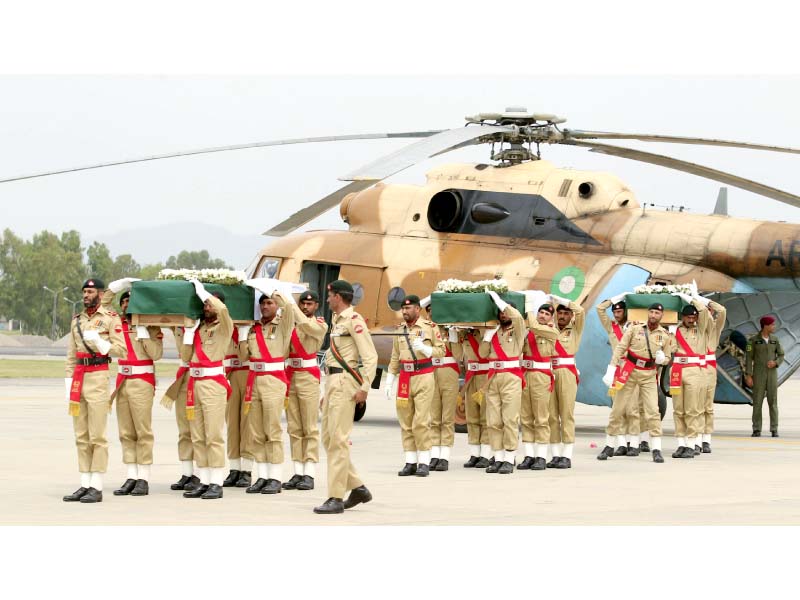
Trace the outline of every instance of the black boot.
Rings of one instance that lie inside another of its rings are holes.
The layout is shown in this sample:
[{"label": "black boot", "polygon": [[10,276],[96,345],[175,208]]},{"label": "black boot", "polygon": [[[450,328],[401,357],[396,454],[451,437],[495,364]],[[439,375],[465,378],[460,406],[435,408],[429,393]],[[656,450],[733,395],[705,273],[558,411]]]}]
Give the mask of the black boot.
[{"label": "black boot", "polygon": [[438,458],[432,458],[430,459],[429,470],[431,471],[435,471],[437,466],[440,459]]},{"label": "black boot", "polygon": [[313,512],[317,514],[339,514],[344,512],[344,506],[342,499],[330,497],[321,505],[314,508]]},{"label": "black boot", "polygon": [[507,461],[503,461],[498,469],[497,474],[509,474],[513,473],[514,469],[514,465],[510,462]]},{"label": "black boot", "polygon": [[267,479],[265,484],[260,493],[263,494],[276,494],[281,492],[281,484],[278,480],[272,479]]},{"label": "black boot", "polygon": [[691,458],[693,459],[695,455],[694,453],[694,449],[690,447],[686,446],[688,447],[684,447],[684,451],[682,456],[680,457],[683,458]]},{"label": "black boot", "polygon": [[702,453],[711,453],[711,446],[709,442],[703,442],[702,445]]},{"label": "black boot", "polygon": [[561,457],[558,463],[556,464],[555,468],[560,469],[567,469],[571,468],[571,458]]},{"label": "black boot", "polygon": [[184,487],[184,491],[192,491],[201,486],[202,485],[198,476],[192,475],[189,480]]},{"label": "black boot", "polygon": [[673,457],[671,458],[682,458],[685,456],[683,456],[685,448],[684,446],[679,446],[676,450],[671,456]]},{"label": "black boot", "polygon": [[660,450],[653,450],[652,452],[653,462],[658,463],[663,463],[664,461],[662,454]]},{"label": "black boot", "polygon": [[776,430],[772,430],[771,433],[772,437],[775,438],[779,437],[778,431]]},{"label": "black boot", "polygon": [[627,446],[620,446],[615,450],[614,455],[615,457],[620,456],[627,456]]},{"label": "black boot", "polygon": [[534,459],[534,458],[529,456],[525,456],[523,460],[517,467],[518,470],[530,470],[531,466],[533,465]]},{"label": "black boot", "polygon": [[495,461],[493,458],[489,465],[485,470],[486,473],[498,473],[500,467],[502,463],[501,461]]},{"label": "black boot", "polygon": [[297,489],[297,485],[301,480],[303,476],[295,474],[286,482],[282,483],[282,489],[288,490],[292,490]]},{"label": "black boot", "polygon": [[640,452],[650,452],[651,450],[648,442],[646,441],[641,441],[639,447]]},{"label": "black boot", "polygon": [[240,476],[236,483],[235,487],[240,488],[248,488],[251,484],[251,476],[252,476],[250,471],[240,471]]},{"label": "black boot", "polygon": [[314,478],[307,475],[303,475],[300,481],[298,481],[296,485],[296,489],[305,491],[314,489]]},{"label": "black boot", "polygon": [[267,479],[263,478],[258,478],[256,482],[246,489],[246,493],[260,493],[267,483]]},{"label": "black boot", "polygon": [[613,448],[609,446],[605,446],[602,451],[598,454],[597,459],[600,460],[606,460],[612,457],[616,454],[615,453]]},{"label": "black boot", "polygon": [[438,460],[435,471],[439,472],[448,471],[449,469],[449,463],[447,459],[438,459]]},{"label": "black boot", "polygon": [[485,469],[490,466],[493,460],[484,457],[480,457],[476,464],[473,466],[477,469]]},{"label": "black boot", "polygon": [[397,474],[402,477],[414,475],[416,474],[417,466],[415,463],[406,463],[404,466]]},{"label": "black boot", "polygon": [[557,466],[561,459],[561,457],[555,456],[553,456],[550,462],[546,463],[546,468],[557,468]]},{"label": "black boot", "polygon": [[137,479],[134,487],[131,493],[132,496],[145,496],[149,494],[149,485],[147,481],[142,479]]},{"label": "black boot", "polygon": [[415,475],[418,477],[425,477],[429,476],[429,472],[430,470],[428,465],[420,462],[417,466]]},{"label": "black boot", "polygon": [[633,457],[639,456],[640,452],[639,448],[637,447],[628,447],[627,450],[626,456],[635,456]]},{"label": "black boot", "polygon": [[363,485],[351,490],[350,494],[344,502],[344,509],[350,509],[361,503],[366,503],[372,500],[372,495],[366,487]]},{"label": "black boot", "polygon": [[538,471],[546,469],[546,462],[544,458],[540,457],[536,457],[532,466],[531,467],[531,471]]},{"label": "black boot", "polygon": [[221,499],[223,496],[223,489],[221,485],[215,484],[210,484],[205,492],[201,496],[202,499]]},{"label": "black boot", "polygon": [[202,484],[189,491],[184,491],[183,497],[188,498],[201,498],[208,490],[210,486]]},{"label": "black boot", "polygon": [[234,487],[240,477],[241,471],[237,470],[231,469],[228,475],[223,482],[222,487]]},{"label": "black boot", "polygon": [[753,431],[751,437],[761,437],[761,432],[759,431]]},{"label": "black boot", "polygon": [[80,498],[79,502],[84,503],[97,503],[102,502],[103,498],[102,492],[92,487],[90,487],[84,495]]},{"label": "black boot", "polygon": [[170,489],[175,491],[180,490],[185,490],[185,486],[193,480],[193,476],[182,475],[179,480],[175,483],[171,484]]},{"label": "black boot", "polygon": [[694,447],[693,454],[694,456],[698,456],[699,455],[702,453],[702,447],[698,445],[695,445]]},{"label": "black boot", "polygon": [[63,502],[77,502],[87,493],[89,488],[81,487],[71,494],[63,497]]},{"label": "black boot", "polygon": [[136,485],[137,480],[128,478],[119,489],[114,490],[113,495],[118,496],[130,495]]},{"label": "black boot", "polygon": [[470,456],[470,457],[467,462],[466,461],[463,465],[464,468],[475,468],[477,467],[477,463],[480,461],[480,457],[476,456]]}]

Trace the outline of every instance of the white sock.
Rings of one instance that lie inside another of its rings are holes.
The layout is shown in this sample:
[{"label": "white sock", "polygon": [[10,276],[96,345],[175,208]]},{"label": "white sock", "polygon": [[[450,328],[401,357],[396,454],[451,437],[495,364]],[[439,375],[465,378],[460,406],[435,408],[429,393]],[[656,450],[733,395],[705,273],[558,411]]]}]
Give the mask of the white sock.
[{"label": "white sock", "polygon": [[650,438],[650,432],[648,431],[643,431],[645,432],[641,432],[640,438],[642,442],[648,442],[649,444]]},{"label": "white sock", "polygon": [[516,451],[514,450],[508,451],[510,450],[505,450],[504,453],[504,461],[513,464],[511,465],[515,464]]},{"label": "white sock", "polygon": [[225,471],[224,467],[220,468],[212,468],[210,477],[211,482],[217,485],[222,486],[224,479],[225,475]]},{"label": "white sock", "polygon": [[430,453],[431,459],[439,459],[440,457],[440,451],[441,447],[439,446],[432,446]]},{"label": "white sock", "polygon": [[629,434],[627,434],[623,437],[625,438],[625,444],[622,445],[628,445],[626,444],[630,443],[631,437]]},{"label": "white sock", "polygon": [[617,446],[620,446],[625,447],[627,443],[626,438],[626,436],[622,435],[618,435],[617,438]]},{"label": "white sock", "polygon": [[90,487],[91,487],[101,492],[103,491],[103,484],[102,473],[96,472],[92,472],[90,480]]},{"label": "white sock", "polygon": [[562,455],[566,458],[571,460],[573,452],[574,444],[575,443],[566,443],[568,444],[563,444],[563,452],[565,453]]},{"label": "white sock", "polygon": [[209,482],[210,476],[210,469],[207,467],[198,467],[197,472],[198,470],[198,476],[202,485],[209,485],[210,481]]},{"label": "white sock", "polygon": [[431,455],[431,451],[420,451],[418,454],[418,463],[421,464],[430,465]]},{"label": "white sock", "polygon": [[615,436],[606,434],[605,446],[613,448],[615,447]]},{"label": "white sock", "polygon": [[494,456],[495,462],[502,462],[504,459],[505,455],[505,451],[501,449],[502,450],[497,450],[493,452]]},{"label": "white sock", "polygon": [[304,464],[304,475],[313,478],[315,477],[315,469],[316,463],[307,460]]},{"label": "white sock", "polygon": [[491,446],[487,444],[481,444],[480,447],[480,457],[487,458],[487,459],[492,458],[492,455]]},{"label": "white sock", "polygon": [[246,458],[242,458],[241,461],[242,470],[248,472],[252,472],[253,464],[253,459]]},{"label": "white sock", "polygon": [[631,447],[638,447],[639,445],[639,436],[637,435],[631,435],[630,437],[630,441]]},{"label": "white sock", "polygon": [[140,479],[145,481],[149,481],[150,475],[151,465],[137,465],[137,469],[138,475],[137,479]]},{"label": "white sock", "polygon": [[229,459],[230,466],[230,470],[235,470],[240,471],[241,469],[241,458],[236,458],[232,459]]},{"label": "white sock", "polygon": [[651,440],[651,450],[656,450],[661,451],[661,437],[653,437]]},{"label": "white sock", "polygon": [[303,474],[304,476],[304,469],[303,462],[301,461],[293,461],[294,474],[302,476]]},{"label": "white sock", "polygon": [[181,474],[184,476],[190,477],[194,474],[193,469],[193,460],[185,460],[181,462]]},{"label": "white sock", "polygon": [[451,448],[447,446],[443,446],[441,447],[440,448],[440,460],[445,460],[449,461]]},{"label": "white sock", "polygon": [[134,480],[138,479],[138,471],[137,466],[134,462],[134,464],[127,464],[126,467],[127,474],[126,478],[129,479],[134,479]]},{"label": "white sock", "polygon": [[686,438],[684,437],[677,437],[677,442],[679,447],[685,447],[686,445]]},{"label": "white sock", "polygon": [[266,462],[256,462],[256,466],[258,473],[258,478],[263,479],[268,479],[268,468]]},{"label": "white sock", "polygon": [[711,439],[711,434],[702,434],[702,442],[705,443],[709,443],[710,445]]},{"label": "white sock", "polygon": [[692,450],[697,444],[698,446],[697,440],[698,442],[697,437],[693,437],[695,438],[691,438],[687,439],[687,444]]},{"label": "white sock", "polygon": [[278,481],[282,481],[282,464],[276,464],[268,463],[268,478],[273,479]]},{"label": "white sock", "polygon": [[416,464],[417,462],[417,452],[413,451],[408,451],[404,452],[405,463],[408,464]]},{"label": "white sock", "polygon": [[479,457],[481,454],[481,445],[479,444],[470,444],[469,446],[470,456],[474,456]]},{"label": "white sock", "polygon": [[80,487],[85,488],[87,488],[91,487],[91,473],[82,473],[84,472],[80,473]]},{"label": "white sock", "polygon": [[523,442],[524,446],[525,454],[526,457],[535,457],[535,447],[534,443]]},{"label": "white sock", "polygon": [[559,444],[555,444],[551,443],[550,445],[549,443],[551,457],[554,458],[559,456],[558,451],[559,453]]},{"label": "white sock", "polygon": [[549,444],[543,443],[535,443],[536,453],[536,457],[539,458],[547,459],[548,449]]}]

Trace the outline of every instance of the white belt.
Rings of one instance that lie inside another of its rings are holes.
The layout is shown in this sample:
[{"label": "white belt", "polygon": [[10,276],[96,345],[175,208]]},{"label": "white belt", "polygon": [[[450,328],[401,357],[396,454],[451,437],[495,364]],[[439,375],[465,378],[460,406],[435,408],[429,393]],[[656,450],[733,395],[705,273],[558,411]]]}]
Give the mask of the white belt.
[{"label": "white belt", "polygon": [[676,356],[673,361],[678,364],[688,365],[692,365],[705,366],[705,356],[701,357],[694,357]]},{"label": "white belt", "polygon": [[455,357],[443,357],[441,358],[432,358],[432,362],[434,366],[453,365],[457,364]]},{"label": "white belt", "polygon": [[217,367],[209,367],[205,368],[199,367],[190,367],[190,377],[197,378],[212,377],[220,375],[225,375],[224,367],[221,366]]},{"label": "white belt", "polygon": [[521,363],[523,368],[530,370],[545,370],[549,371],[551,367],[551,362],[539,362],[531,360],[522,360]]},{"label": "white belt", "polygon": [[249,361],[244,361],[244,362],[237,358],[233,358],[229,359],[223,359],[223,366],[229,368],[241,368],[250,365]]},{"label": "white belt", "polygon": [[490,365],[487,363],[483,363],[468,361],[467,368],[468,371],[477,372],[484,372],[490,370]]},{"label": "white belt", "polygon": [[188,362],[180,361],[180,367],[183,368],[188,368],[190,367],[190,363]]},{"label": "white belt", "polygon": [[716,361],[716,354],[714,353],[710,354],[705,355],[705,360],[708,361]]},{"label": "white belt", "polygon": [[554,357],[550,360],[553,367],[560,366],[571,366],[575,365],[575,361],[574,357],[566,358],[558,357]]},{"label": "white belt", "polygon": [[318,365],[317,360],[315,359],[288,358],[285,362],[285,367],[290,367],[295,369],[317,367]]},{"label": "white belt", "polygon": [[125,376],[131,376],[145,374],[150,374],[154,373],[154,367],[151,365],[138,366],[128,365],[118,365],[118,374]]},{"label": "white belt", "polygon": [[490,368],[494,370],[509,369],[515,368],[519,368],[520,364],[519,360],[514,361],[490,361]]},{"label": "white belt", "polygon": [[273,363],[263,362],[251,362],[249,366],[250,371],[259,372],[270,372],[283,371],[285,367],[284,362],[277,362]]}]

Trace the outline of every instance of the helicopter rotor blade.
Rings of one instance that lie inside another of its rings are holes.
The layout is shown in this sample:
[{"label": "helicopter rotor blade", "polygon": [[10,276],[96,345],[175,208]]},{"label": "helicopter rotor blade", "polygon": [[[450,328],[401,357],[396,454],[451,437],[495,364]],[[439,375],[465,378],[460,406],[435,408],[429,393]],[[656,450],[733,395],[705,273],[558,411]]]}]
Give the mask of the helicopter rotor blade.
[{"label": "helicopter rotor blade", "polygon": [[204,154],[273,146],[340,141],[378,139],[401,138],[424,138],[438,134],[441,130],[427,131],[390,133],[357,134],[276,140],[236,145],[213,147],[143,157],[76,167],[0,179],[0,183],[4,183],[48,176],[136,163]]},{"label": "helicopter rotor blade", "polygon": [[563,133],[567,141],[571,139],[581,140],[604,139],[634,140],[652,142],[675,143],[681,144],[717,146],[798,154],[800,154],[800,149],[788,147],[756,144],[725,140],[649,134],[622,133],[576,130],[564,129]]},{"label": "helicopter rotor blade", "polygon": [[795,207],[800,207],[800,197],[781,190],[724,172],[700,165],[665,156],[627,148],[611,145],[572,140],[568,140],[561,143],[587,148],[591,151],[661,166],[696,175],[713,180],[780,201]]}]

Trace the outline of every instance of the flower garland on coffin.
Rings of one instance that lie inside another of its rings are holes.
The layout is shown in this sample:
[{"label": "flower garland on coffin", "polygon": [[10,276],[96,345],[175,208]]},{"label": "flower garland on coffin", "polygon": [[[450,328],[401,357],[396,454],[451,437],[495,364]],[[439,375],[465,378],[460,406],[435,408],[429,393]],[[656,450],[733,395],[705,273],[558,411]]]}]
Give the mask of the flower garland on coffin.
[{"label": "flower garland on coffin", "polygon": [[223,285],[234,285],[241,284],[248,278],[244,271],[225,269],[162,269],[157,276],[156,280],[182,280],[189,281],[195,278],[202,283],[207,283]]},{"label": "flower garland on coffin", "polygon": [[504,279],[483,280],[474,282],[455,279],[448,279],[439,282],[431,298],[432,319],[437,323],[463,327],[486,326],[497,325],[497,308],[487,291],[493,291],[500,295],[507,303],[514,305],[520,312],[525,313],[525,296],[521,293],[509,291],[508,284]]}]

